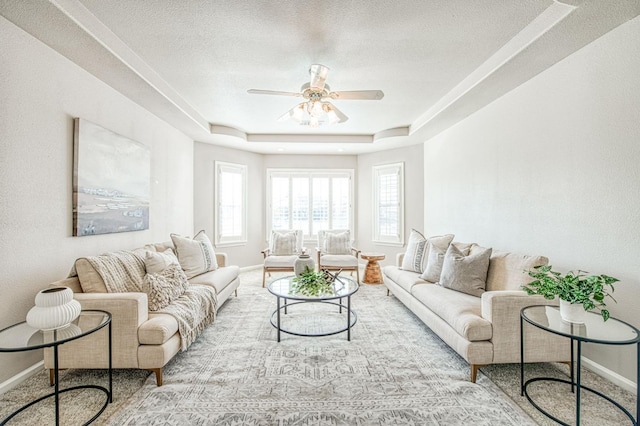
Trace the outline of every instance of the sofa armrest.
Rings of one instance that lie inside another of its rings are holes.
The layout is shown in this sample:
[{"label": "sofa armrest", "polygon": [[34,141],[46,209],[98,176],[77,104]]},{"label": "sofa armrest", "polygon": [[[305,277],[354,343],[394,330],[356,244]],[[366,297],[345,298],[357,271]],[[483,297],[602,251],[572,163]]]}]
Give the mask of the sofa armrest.
[{"label": "sofa armrest", "polygon": [[[557,300],[549,300],[537,295],[529,296],[525,291],[489,291],[482,294],[481,299],[481,309],[482,317],[492,323],[492,341],[494,348],[494,363],[520,362],[520,312],[522,308],[533,305],[558,305]],[[570,340],[534,327],[529,327],[525,325],[525,362],[547,362],[566,361],[570,359]]]},{"label": "sofa armrest", "polygon": [[[133,292],[129,293],[74,293],[74,298],[79,301],[83,310],[96,309],[111,312],[112,344],[113,364],[114,368],[138,368],[138,329],[141,324],[148,320],[148,305],[146,293]],[[108,333],[108,326],[101,330],[79,339],[60,346],[59,351],[60,368],[106,368],[108,364],[108,353],[107,349]],[[45,368],[53,368],[53,360],[50,351],[45,351]]]},{"label": "sofa armrest", "polygon": [[397,253],[396,256],[396,262],[395,266],[400,267],[402,266],[403,259],[405,254],[404,252],[400,253]]},{"label": "sofa armrest", "polygon": [[218,266],[219,267],[224,267],[227,265],[228,255],[225,253],[220,252],[216,252],[216,258]]}]

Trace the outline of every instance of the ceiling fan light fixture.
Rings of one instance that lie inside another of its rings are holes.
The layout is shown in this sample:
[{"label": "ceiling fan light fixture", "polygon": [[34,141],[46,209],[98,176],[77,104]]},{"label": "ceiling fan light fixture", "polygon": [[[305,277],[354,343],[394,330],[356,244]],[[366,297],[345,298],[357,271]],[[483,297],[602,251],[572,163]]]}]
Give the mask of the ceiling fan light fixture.
[{"label": "ceiling fan light fixture", "polygon": [[296,106],[296,107],[292,109],[290,115],[292,119],[299,123],[303,120],[306,112],[305,109],[305,103],[301,103]]}]

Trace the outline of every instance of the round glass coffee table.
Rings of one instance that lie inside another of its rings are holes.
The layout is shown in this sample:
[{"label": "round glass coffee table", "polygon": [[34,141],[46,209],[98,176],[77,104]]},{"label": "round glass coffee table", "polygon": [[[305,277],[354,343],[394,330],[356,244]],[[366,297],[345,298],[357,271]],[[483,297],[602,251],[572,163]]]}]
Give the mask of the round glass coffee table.
[{"label": "round glass coffee table", "polygon": [[[21,352],[44,348],[51,348],[53,352],[54,370],[53,368],[54,391],[27,404],[17,410],[1,421],[0,425],[4,425],[17,415],[33,405],[54,396],[55,408],[55,424],[60,425],[60,394],[79,389],[93,389],[103,392],[106,396],[104,404],[94,416],[84,424],[90,424],[99,417],[113,399],[112,386],[112,354],[111,313],[100,310],[82,310],[78,318],[65,327],[52,330],[39,330],[29,326],[25,321],[0,330],[0,352]],[[64,389],[59,389],[58,346],[83,337],[98,331],[104,327],[108,327],[108,356],[108,363],[109,388],[95,385],[83,385],[71,387]]]},{"label": "round glass coffee table", "polygon": [[[277,330],[277,341],[280,342],[281,338],[281,332],[299,336],[316,337],[333,335],[347,331],[347,340],[350,341],[351,333],[351,328],[357,323],[357,317],[356,312],[351,309],[351,297],[359,288],[358,283],[348,278],[342,277],[337,278],[333,285],[333,293],[317,296],[306,296],[290,293],[295,276],[289,276],[274,280],[267,287],[268,291],[277,297],[277,308],[272,314],[270,319],[271,323]],[[313,303],[325,305],[333,305],[338,307],[338,314],[343,315],[343,308],[346,314],[346,326],[321,332],[313,333],[282,328],[282,314],[288,315],[288,308],[298,305]],[[346,297],[346,305],[342,302]]]}]

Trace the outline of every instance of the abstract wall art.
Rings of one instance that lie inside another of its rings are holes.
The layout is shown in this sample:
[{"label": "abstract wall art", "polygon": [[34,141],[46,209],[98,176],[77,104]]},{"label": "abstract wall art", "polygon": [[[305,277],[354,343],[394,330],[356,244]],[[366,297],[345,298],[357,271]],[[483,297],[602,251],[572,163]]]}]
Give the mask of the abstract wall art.
[{"label": "abstract wall art", "polygon": [[74,123],[73,215],[73,236],[82,236],[144,230],[149,228],[150,174],[150,147],[113,132],[81,118],[75,118]]}]

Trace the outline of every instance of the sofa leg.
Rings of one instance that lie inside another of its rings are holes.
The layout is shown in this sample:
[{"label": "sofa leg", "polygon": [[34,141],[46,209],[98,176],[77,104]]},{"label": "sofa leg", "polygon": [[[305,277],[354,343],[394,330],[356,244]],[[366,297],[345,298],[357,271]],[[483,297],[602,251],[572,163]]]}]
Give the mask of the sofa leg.
[{"label": "sofa leg", "polygon": [[238,292],[236,288],[234,292],[235,293],[235,297],[238,297]]},{"label": "sofa leg", "polygon": [[54,369],[49,369],[49,382],[50,386],[53,386],[55,383],[55,374]]},{"label": "sofa leg", "polygon": [[163,373],[162,368],[159,368],[155,369],[148,369],[151,371],[155,373],[157,385],[158,387],[162,386],[163,382],[163,378],[162,373]]},{"label": "sofa leg", "polygon": [[266,277],[266,269],[263,268],[263,278],[262,285],[263,289],[265,287]]},{"label": "sofa leg", "polygon": [[472,364],[470,364],[470,381],[473,383],[477,382],[476,381],[478,370],[486,365]]}]

